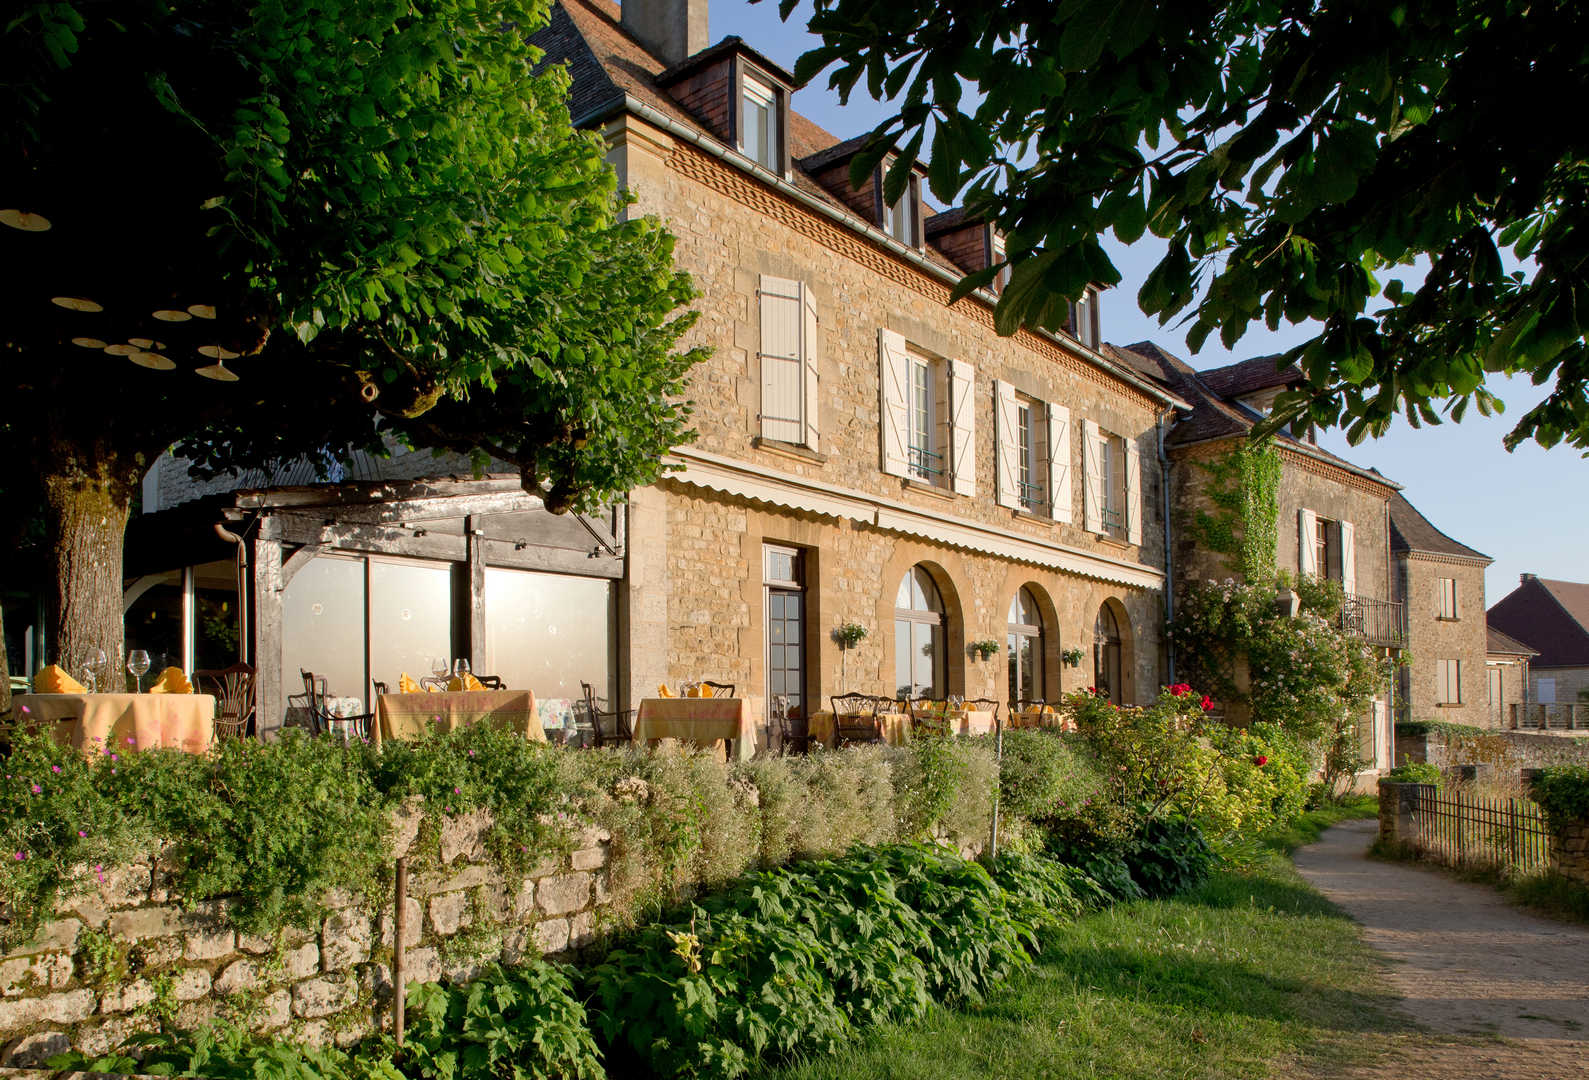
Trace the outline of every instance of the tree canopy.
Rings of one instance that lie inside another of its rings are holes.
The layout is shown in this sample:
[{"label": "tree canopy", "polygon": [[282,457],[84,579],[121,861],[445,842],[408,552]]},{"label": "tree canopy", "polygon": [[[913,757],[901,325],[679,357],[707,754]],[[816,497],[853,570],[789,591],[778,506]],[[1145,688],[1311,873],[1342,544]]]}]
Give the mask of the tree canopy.
[{"label": "tree canopy", "polygon": [[[926,158],[932,193],[946,202],[962,197],[1005,233],[1012,278],[998,303],[997,327],[1063,326],[1067,303],[1090,282],[1116,284],[1121,277],[1099,242],[1106,232],[1129,244],[1151,231],[1168,249],[1139,291],[1139,305],[1164,323],[1182,315],[1194,351],[1212,334],[1232,348],[1252,326],[1320,320],[1322,332],[1280,359],[1300,363],[1311,386],[1276,403],[1274,428],[1303,416],[1360,440],[1403,412],[1413,425],[1501,407],[1484,383],[1491,373],[1520,373],[1553,388],[1510,432],[1505,444],[1568,442],[1589,452],[1589,129],[1572,115],[1589,59],[1589,9],[1571,0],[1452,0],[1418,4],[1353,0],[1176,0],[1006,0],[816,0],[810,29],[824,41],[796,65],[802,81],[831,68],[830,83],[846,101],[856,87],[898,106],[854,164],[858,176],[896,152],[884,197],[902,191],[911,161]],[[960,295],[992,281],[997,266],[963,280]],[[779,0],[786,19],[796,0]]]},{"label": "tree canopy", "polygon": [[[118,537],[143,469],[172,444],[203,473],[263,465],[312,454],[328,464],[353,449],[379,450],[392,441],[510,462],[553,511],[583,508],[656,478],[662,454],[689,437],[684,375],[702,353],[678,349],[694,289],[672,263],[672,237],[653,219],[628,216],[599,134],[570,128],[567,71],[545,65],[527,37],[549,19],[549,0],[426,0],[55,0],[27,3],[0,31],[0,109],[16,121],[1,128],[0,287],[9,315],[0,328],[0,388],[9,420],[0,433],[15,460],[32,461],[63,576],[73,524],[108,516]],[[119,566],[96,571],[119,590]]]}]

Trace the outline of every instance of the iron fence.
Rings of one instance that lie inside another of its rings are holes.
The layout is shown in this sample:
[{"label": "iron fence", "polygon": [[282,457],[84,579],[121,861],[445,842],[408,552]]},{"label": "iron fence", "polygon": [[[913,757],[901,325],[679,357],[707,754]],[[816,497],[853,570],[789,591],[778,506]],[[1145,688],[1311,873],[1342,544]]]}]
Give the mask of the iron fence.
[{"label": "iron fence", "polygon": [[1552,837],[1538,805],[1524,798],[1487,799],[1459,792],[1443,793],[1433,785],[1417,785],[1412,811],[1413,843],[1421,853],[1447,865],[1462,868],[1492,868],[1519,875],[1539,873],[1549,869]]},{"label": "iron fence", "polygon": [[1589,729],[1589,703],[1514,703],[1509,705],[1509,717],[1510,727],[1515,730],[1548,730],[1557,729],[1570,730]]}]

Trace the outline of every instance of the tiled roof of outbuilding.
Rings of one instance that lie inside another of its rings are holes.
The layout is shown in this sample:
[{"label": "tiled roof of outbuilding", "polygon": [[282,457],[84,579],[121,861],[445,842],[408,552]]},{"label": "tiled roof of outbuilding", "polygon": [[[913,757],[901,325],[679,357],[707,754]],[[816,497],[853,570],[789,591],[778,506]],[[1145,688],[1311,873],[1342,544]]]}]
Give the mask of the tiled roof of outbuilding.
[{"label": "tiled roof of outbuilding", "polygon": [[1417,552],[1493,562],[1490,557],[1446,535],[1425,518],[1402,494],[1398,493],[1390,500],[1390,545],[1393,552]]},{"label": "tiled roof of outbuilding", "polygon": [[1525,574],[1519,586],[1492,606],[1487,615],[1489,623],[1538,650],[1535,668],[1589,666],[1589,584],[1541,578]]},{"label": "tiled roof of outbuilding", "polygon": [[1487,627],[1487,651],[1488,655],[1509,656],[1537,656],[1538,652],[1527,645],[1493,627]]}]

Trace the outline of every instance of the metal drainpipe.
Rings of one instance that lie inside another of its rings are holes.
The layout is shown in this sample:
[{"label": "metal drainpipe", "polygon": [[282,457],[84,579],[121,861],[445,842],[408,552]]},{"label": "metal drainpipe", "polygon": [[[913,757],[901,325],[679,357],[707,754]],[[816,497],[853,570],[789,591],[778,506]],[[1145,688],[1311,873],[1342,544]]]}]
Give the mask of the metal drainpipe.
[{"label": "metal drainpipe", "polygon": [[[1164,602],[1167,628],[1173,621],[1174,615],[1173,580],[1173,533],[1171,515],[1170,465],[1165,448],[1165,421],[1173,412],[1173,408],[1166,408],[1156,419],[1157,452],[1161,475],[1164,546],[1164,565],[1165,575]],[[1174,645],[1166,629],[1167,682],[1173,685],[1176,681],[1176,661]]]}]

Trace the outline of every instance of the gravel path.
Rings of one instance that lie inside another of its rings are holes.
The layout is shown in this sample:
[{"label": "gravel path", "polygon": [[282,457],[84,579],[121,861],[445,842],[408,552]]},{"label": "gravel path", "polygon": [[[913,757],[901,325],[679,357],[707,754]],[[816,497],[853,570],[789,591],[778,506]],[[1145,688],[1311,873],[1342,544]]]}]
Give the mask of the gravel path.
[{"label": "gravel path", "polygon": [[1461,1080],[1481,1077],[1502,1080],[1570,1080],[1589,1076],[1589,928],[1535,916],[1507,903],[1492,886],[1465,883],[1434,869],[1364,858],[1378,822],[1348,821],[1326,831],[1320,841],[1298,851],[1294,860],[1303,877],[1362,925],[1365,941],[1387,958],[1386,976],[1408,1016],[1430,1035],[1399,1040],[1390,1060],[1370,1070],[1345,1074],[1365,1079],[1386,1077]]}]

